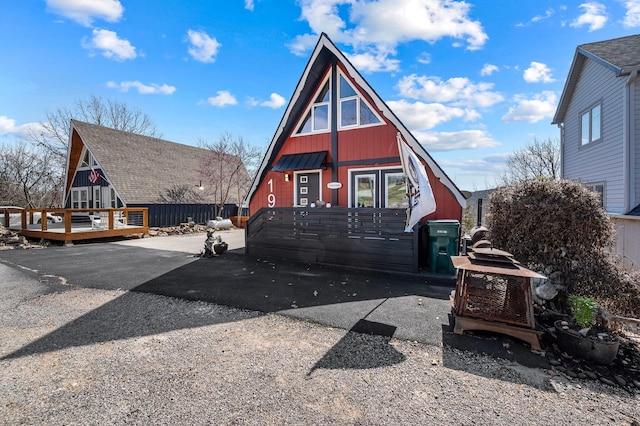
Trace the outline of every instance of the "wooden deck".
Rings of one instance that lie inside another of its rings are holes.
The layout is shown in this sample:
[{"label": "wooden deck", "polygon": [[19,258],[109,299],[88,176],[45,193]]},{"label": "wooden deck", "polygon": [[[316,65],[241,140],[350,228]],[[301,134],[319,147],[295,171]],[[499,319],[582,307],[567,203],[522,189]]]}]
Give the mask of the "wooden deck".
[{"label": "wooden deck", "polygon": [[[26,209],[22,211],[22,219],[20,225],[9,226],[9,228],[28,238],[59,241],[72,245],[73,241],[116,237],[137,234],[145,234],[149,232],[148,219],[148,208],[121,208],[119,209],[52,209],[40,210]],[[49,223],[45,220],[38,224],[33,223],[33,212],[41,213],[41,217],[47,217],[47,213],[62,217],[62,222]]]}]

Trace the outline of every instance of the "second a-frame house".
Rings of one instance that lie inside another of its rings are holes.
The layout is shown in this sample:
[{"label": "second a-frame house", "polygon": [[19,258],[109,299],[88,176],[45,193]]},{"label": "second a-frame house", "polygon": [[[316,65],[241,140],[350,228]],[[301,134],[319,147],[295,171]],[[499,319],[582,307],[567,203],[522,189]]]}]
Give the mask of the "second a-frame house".
[{"label": "second a-frame house", "polygon": [[[199,217],[200,223],[217,217],[216,212],[222,207],[232,207],[241,203],[239,185],[250,180],[242,160],[229,154],[221,153],[217,154],[205,149],[71,119],[70,134],[64,192],[65,208],[85,210],[89,209],[139,207],[149,208],[150,226],[171,226],[187,221],[188,216]],[[212,159],[222,170],[209,176],[209,183],[202,181],[207,179],[202,170],[206,164],[205,160]],[[228,196],[223,205],[216,188],[228,191]],[[175,191],[183,195],[183,199],[170,198]],[[211,176],[217,179],[217,187],[208,188],[213,185]]]},{"label": "second a-frame house", "polygon": [[250,253],[274,255],[319,263],[338,264],[388,270],[418,270],[428,241],[426,234],[421,241],[421,228],[416,226],[413,233],[404,233],[409,206],[407,179],[402,168],[397,140],[401,137],[423,162],[436,200],[437,210],[423,219],[447,219],[460,220],[465,200],[461,192],[329,38],[322,33],[265,155],[247,199],[251,216],[247,230],[246,250]]}]

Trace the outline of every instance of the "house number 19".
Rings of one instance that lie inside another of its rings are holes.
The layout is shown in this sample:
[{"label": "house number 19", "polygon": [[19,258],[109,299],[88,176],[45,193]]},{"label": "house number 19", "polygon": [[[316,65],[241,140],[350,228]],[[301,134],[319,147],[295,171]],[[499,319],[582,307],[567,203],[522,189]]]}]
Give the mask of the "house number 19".
[{"label": "house number 19", "polygon": [[269,187],[269,193],[267,197],[268,205],[270,208],[275,206],[276,202],[276,198],[274,193],[273,192],[273,179],[269,179],[268,183]]}]

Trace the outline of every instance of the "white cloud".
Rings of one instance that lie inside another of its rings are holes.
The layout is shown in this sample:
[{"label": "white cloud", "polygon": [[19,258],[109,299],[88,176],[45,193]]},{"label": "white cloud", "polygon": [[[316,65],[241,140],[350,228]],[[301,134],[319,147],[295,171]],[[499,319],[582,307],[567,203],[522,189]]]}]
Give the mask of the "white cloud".
[{"label": "white cloud", "polygon": [[587,25],[589,26],[589,32],[603,28],[608,19],[605,5],[597,2],[587,2],[589,3],[584,3],[579,6],[584,12],[570,23],[570,26],[577,28]]},{"label": "white cloud", "polygon": [[189,54],[197,61],[205,63],[213,63],[220,47],[222,46],[216,39],[211,37],[203,31],[188,30],[188,40],[191,45],[188,50]]},{"label": "white cloud", "polygon": [[245,0],[245,9],[252,11],[254,10],[254,1],[252,0]]},{"label": "white cloud", "polygon": [[420,76],[414,74],[401,78],[397,87],[402,96],[421,100],[439,102],[450,102],[453,106],[482,107],[488,107],[504,100],[502,95],[491,90],[494,86],[493,83],[474,83],[465,77],[456,77],[443,81],[439,77],[429,76]]},{"label": "white cloud", "polygon": [[543,119],[552,118],[557,106],[557,97],[555,93],[551,91],[543,91],[542,93],[534,95],[533,99],[528,99],[522,95],[517,95],[514,100],[518,103],[516,106],[510,108],[508,112],[502,118],[502,122],[526,121],[530,123],[535,123]]},{"label": "white cloud", "polygon": [[17,125],[15,120],[1,114],[0,119],[0,136],[7,136],[26,137],[33,133],[38,134],[44,132],[44,128],[42,127],[40,123],[36,123],[34,122],[21,125]]},{"label": "white cloud", "polygon": [[52,12],[63,16],[77,22],[82,25],[89,27],[95,19],[101,19],[110,22],[118,22],[122,16],[124,9],[119,0],[46,0],[47,7]]},{"label": "white cloud", "polygon": [[394,46],[400,42],[415,40],[422,40],[432,43],[444,37],[451,37],[457,40],[464,40],[467,44],[467,49],[474,50],[481,48],[488,38],[479,21],[473,21],[468,17],[471,7],[469,3],[446,0],[379,0],[375,2],[354,2],[350,14],[351,21],[357,25],[352,34],[357,42],[372,41],[383,45]]},{"label": "white cloud", "polygon": [[555,81],[552,76],[550,68],[546,64],[537,62],[531,62],[529,68],[524,71],[523,76],[524,80],[529,83],[536,83],[541,82],[546,83],[550,83]]},{"label": "white cloud", "polygon": [[550,18],[554,14],[554,10],[551,8],[546,10],[544,15],[538,15],[534,16],[531,20],[531,22],[536,22]]},{"label": "white cloud", "polygon": [[395,59],[391,59],[388,57],[388,53],[380,52],[368,52],[350,55],[347,55],[349,60],[359,71],[364,72],[395,71],[399,71],[399,67],[400,61]]},{"label": "white cloud", "polygon": [[492,148],[500,145],[500,143],[494,139],[483,130],[466,130],[458,132],[411,132],[428,151],[448,151],[468,149]]},{"label": "white cloud", "polygon": [[427,103],[419,102],[411,103],[404,100],[398,101],[388,101],[387,104],[390,108],[411,131],[416,130],[430,129],[442,123],[455,118],[463,118],[468,114],[463,108],[453,108],[437,103]]},{"label": "white cloud", "polygon": [[173,94],[176,90],[175,86],[170,86],[166,84],[161,85],[153,83],[149,85],[145,85],[139,81],[125,81],[118,83],[111,81],[107,82],[107,87],[117,89],[122,92],[126,92],[132,88],[137,90],[141,94],[162,94],[166,95]]},{"label": "white cloud", "polygon": [[494,73],[495,72],[499,71],[499,69],[496,65],[490,64],[487,63],[486,65],[485,63],[480,73],[483,76],[488,76]]},{"label": "white cloud", "polygon": [[624,5],[627,10],[623,21],[623,25],[627,28],[640,27],[640,0],[628,0],[624,2]]},{"label": "white cloud", "polygon": [[268,101],[263,102],[259,105],[275,109],[279,108],[284,105],[286,101],[285,98],[280,95],[276,93],[272,93],[270,96],[270,100]]},{"label": "white cloud", "polygon": [[118,61],[122,61],[128,59],[133,59],[137,56],[135,47],[131,45],[129,41],[125,39],[120,39],[115,32],[102,29],[94,29],[92,32],[93,36],[91,40],[83,39],[82,46],[86,49],[97,49],[102,51],[102,55],[110,59],[114,59]]},{"label": "white cloud", "polygon": [[324,31],[335,42],[353,46],[356,55],[369,54],[366,59],[384,61],[380,66],[368,65],[368,70],[385,71],[395,71],[397,66],[390,66],[388,57],[395,54],[397,44],[416,40],[434,43],[445,37],[454,39],[454,45],[466,46],[469,51],[482,48],[488,38],[480,22],[469,17],[471,7],[469,3],[449,0],[389,0],[367,1],[341,0],[301,0],[301,20],[308,22],[313,34],[298,35],[289,46],[293,53],[301,55],[314,46],[317,39],[317,35]]},{"label": "white cloud", "polygon": [[417,59],[418,62],[426,65],[431,63],[431,56],[429,53],[425,52],[423,52]]},{"label": "white cloud", "polygon": [[210,105],[221,107],[228,105],[236,105],[237,101],[235,97],[228,91],[217,91],[217,96],[208,98],[207,101]]}]

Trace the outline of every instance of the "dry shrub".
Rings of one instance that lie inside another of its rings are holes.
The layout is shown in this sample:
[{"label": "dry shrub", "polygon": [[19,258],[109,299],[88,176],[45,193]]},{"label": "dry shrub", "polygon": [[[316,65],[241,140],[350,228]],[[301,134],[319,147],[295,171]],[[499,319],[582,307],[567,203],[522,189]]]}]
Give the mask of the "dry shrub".
[{"label": "dry shrub", "polygon": [[613,244],[614,228],[610,218],[600,205],[598,195],[577,182],[565,180],[534,179],[498,189],[492,193],[489,200],[490,208],[487,218],[490,239],[495,247],[504,249],[514,254],[515,258],[532,268],[547,275],[556,286],[566,289],[566,294],[576,294],[593,297],[606,309],[617,315],[640,317],[640,274],[625,272],[618,268],[611,254]]}]

